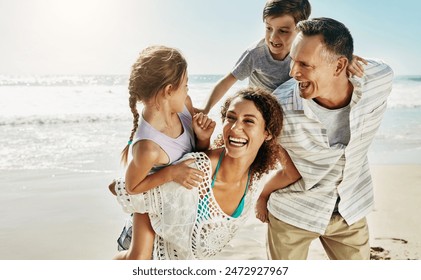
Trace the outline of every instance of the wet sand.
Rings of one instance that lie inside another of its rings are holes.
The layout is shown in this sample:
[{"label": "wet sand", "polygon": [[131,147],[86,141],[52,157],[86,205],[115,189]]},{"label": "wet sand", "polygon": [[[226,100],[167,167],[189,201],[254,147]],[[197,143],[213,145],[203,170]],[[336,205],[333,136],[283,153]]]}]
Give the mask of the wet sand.
[{"label": "wet sand", "polygon": [[[76,173],[60,170],[31,170],[23,172],[0,171],[2,194],[0,198],[0,239],[0,259],[5,260],[104,260],[111,259],[116,251],[116,240],[124,223],[126,215],[106,188],[115,174],[87,173]],[[396,260],[421,259],[421,226],[418,215],[421,196],[421,165],[386,165],[372,167],[372,171],[375,188],[375,209],[368,217],[371,239],[372,259],[389,259]],[[267,258],[265,244],[266,226],[252,216],[217,259],[245,259],[254,260]],[[327,259],[319,242],[313,242],[308,259]]]}]

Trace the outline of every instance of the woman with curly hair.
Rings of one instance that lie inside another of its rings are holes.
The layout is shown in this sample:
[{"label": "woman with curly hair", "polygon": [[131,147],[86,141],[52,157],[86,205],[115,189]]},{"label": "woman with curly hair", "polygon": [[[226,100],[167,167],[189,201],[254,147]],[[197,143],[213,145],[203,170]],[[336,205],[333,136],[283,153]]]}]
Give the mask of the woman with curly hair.
[{"label": "woman with curly hair", "polygon": [[[204,259],[215,257],[234,236],[239,228],[249,216],[250,211],[254,211],[254,204],[258,189],[257,184],[264,174],[277,167],[284,152],[279,144],[277,139],[281,132],[283,119],[283,113],[275,97],[271,94],[261,89],[250,87],[238,92],[231,97],[227,99],[221,110],[223,124],[222,135],[215,142],[214,149],[203,152],[186,154],[181,160],[192,158],[196,160],[190,166],[201,170],[205,175],[199,187],[189,190],[174,182],[167,183],[158,187],[147,193],[138,195],[128,195],[124,188],[124,184],[116,184],[116,190],[120,203],[127,212],[148,213],[153,227],[156,233],[154,244],[153,259]],[[297,180],[299,176],[298,172],[295,178],[290,177],[284,181],[289,184]]]}]

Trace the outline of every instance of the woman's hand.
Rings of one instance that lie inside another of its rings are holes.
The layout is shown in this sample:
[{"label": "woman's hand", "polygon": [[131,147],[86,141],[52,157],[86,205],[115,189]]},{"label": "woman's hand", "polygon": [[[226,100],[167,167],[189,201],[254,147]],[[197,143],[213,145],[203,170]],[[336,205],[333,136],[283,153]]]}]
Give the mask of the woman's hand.
[{"label": "woman's hand", "polygon": [[207,114],[208,112],[205,111],[205,109],[193,107],[194,114],[203,113],[203,114]]},{"label": "woman's hand", "polygon": [[205,114],[201,112],[196,114],[193,117],[193,129],[198,140],[201,141],[205,141],[210,139],[214,130],[216,125],[215,121],[214,121]]},{"label": "woman's hand", "polygon": [[268,223],[268,211],[267,206],[268,198],[270,198],[263,195],[260,195],[256,203],[255,210],[256,218],[260,220],[260,221],[264,223]]}]

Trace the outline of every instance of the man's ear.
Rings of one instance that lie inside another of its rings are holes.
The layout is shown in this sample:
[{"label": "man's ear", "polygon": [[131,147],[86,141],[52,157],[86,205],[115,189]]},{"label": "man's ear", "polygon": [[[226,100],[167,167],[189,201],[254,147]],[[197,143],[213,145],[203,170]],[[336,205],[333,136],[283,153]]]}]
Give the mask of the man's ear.
[{"label": "man's ear", "polygon": [[339,76],[344,70],[346,74],[347,65],[348,67],[349,62],[347,58],[343,56],[341,56],[337,59],[335,73],[334,75],[337,76]]}]

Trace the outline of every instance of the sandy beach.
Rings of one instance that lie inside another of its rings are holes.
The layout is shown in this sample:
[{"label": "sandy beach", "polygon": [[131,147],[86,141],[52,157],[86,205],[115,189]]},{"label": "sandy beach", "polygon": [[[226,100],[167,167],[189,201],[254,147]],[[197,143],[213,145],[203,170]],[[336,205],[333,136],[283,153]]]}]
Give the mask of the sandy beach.
[{"label": "sandy beach", "polygon": [[[107,185],[115,174],[75,173],[58,170],[30,170],[23,172],[0,171],[0,177],[7,188],[0,198],[0,209],[3,214],[0,218],[0,259],[6,260],[110,260],[116,251],[116,239],[120,232],[126,216],[122,211],[115,199],[107,190]],[[421,193],[421,165],[385,165],[381,166],[371,166],[375,188],[375,209],[368,217],[371,234],[372,258],[397,260],[420,259],[421,253],[421,225],[417,216]],[[266,227],[251,215],[248,222],[217,259],[266,259],[265,241]],[[316,260],[327,259],[320,244],[316,241],[311,248],[309,259]]]}]

